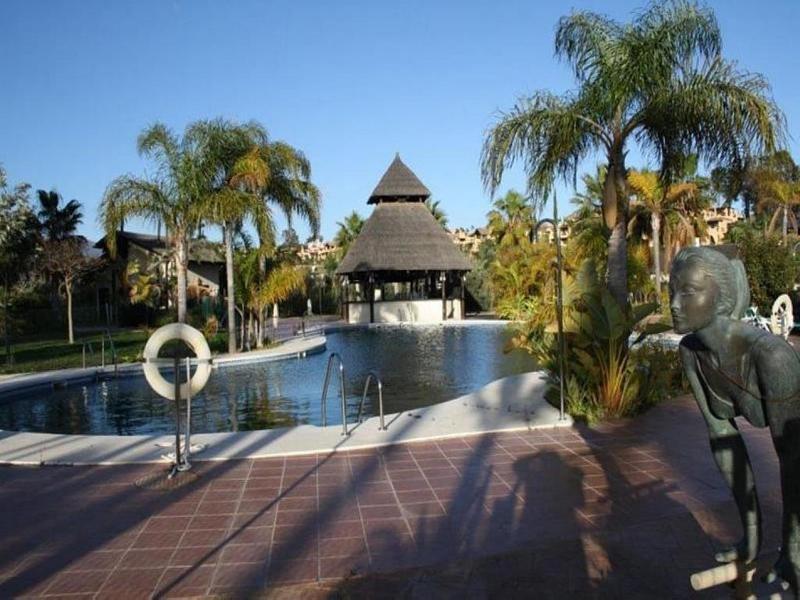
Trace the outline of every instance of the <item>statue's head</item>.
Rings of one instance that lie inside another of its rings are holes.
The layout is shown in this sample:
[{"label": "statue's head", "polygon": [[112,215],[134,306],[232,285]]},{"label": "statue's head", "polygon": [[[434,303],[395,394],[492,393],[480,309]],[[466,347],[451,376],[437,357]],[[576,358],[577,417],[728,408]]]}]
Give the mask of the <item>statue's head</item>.
[{"label": "statue's head", "polygon": [[720,252],[710,247],[689,247],[681,250],[673,262],[670,277],[670,304],[674,328],[677,333],[686,333],[703,329],[719,317],[740,319],[749,303],[749,290],[743,265],[739,259],[730,259]]}]

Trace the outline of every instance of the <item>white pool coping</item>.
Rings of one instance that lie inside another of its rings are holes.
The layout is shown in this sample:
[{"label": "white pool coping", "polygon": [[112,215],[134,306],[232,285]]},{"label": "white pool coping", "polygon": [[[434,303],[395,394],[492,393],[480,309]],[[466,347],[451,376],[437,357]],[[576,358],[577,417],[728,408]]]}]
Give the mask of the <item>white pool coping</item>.
[{"label": "white pool coping", "polygon": [[[457,437],[492,432],[550,428],[572,425],[572,418],[559,419],[559,412],[544,400],[545,377],[543,372],[532,372],[493,381],[475,392],[435,405],[385,416],[386,431],[380,429],[378,416],[357,424],[351,424],[346,437],[341,424],[324,427],[305,425],[287,428],[242,432],[200,433],[191,435],[192,446],[203,446],[203,450],[196,455],[195,460],[218,460],[285,456],[379,447],[398,443]],[[24,465],[76,465],[168,462],[163,456],[174,444],[174,435],[141,435],[127,436],[34,433],[0,430],[0,463]],[[69,369],[14,376],[0,381],[0,394],[40,388],[45,389],[114,374],[113,367]],[[276,348],[214,357],[214,367],[251,362],[294,358],[324,351],[327,342],[324,334],[290,339]],[[434,324],[346,324],[340,321],[324,325],[325,333],[358,328],[421,327],[446,327],[476,325],[507,325],[503,320],[468,320]],[[118,372],[123,376],[141,373],[141,363],[119,365]]]},{"label": "white pool coping", "polygon": [[[324,427],[305,425],[289,428],[242,432],[192,434],[191,444],[205,446],[204,450],[195,456],[196,461],[275,457],[371,448],[400,443],[457,437],[492,432],[554,428],[573,425],[571,418],[559,419],[559,412],[544,400],[546,385],[544,372],[533,372],[503,378],[490,383],[477,391],[443,403],[415,410],[385,416],[387,430],[380,431],[378,417],[373,417],[360,424],[350,425],[350,435],[343,436],[341,424]],[[118,464],[168,462],[162,457],[174,443],[174,435],[148,435],[124,436],[52,434],[2,431],[0,435],[0,463],[23,465],[61,465]]]},{"label": "white pool coping", "polygon": [[[110,365],[103,367],[96,366],[84,368],[62,369],[32,373],[11,375],[0,380],[0,399],[6,394],[28,391],[38,388],[47,389],[79,382],[95,380],[101,376],[107,377],[114,376],[115,368]],[[275,347],[235,354],[213,356],[212,367],[216,368],[245,363],[278,360],[306,356],[324,351],[326,344],[326,336],[319,334],[304,337],[292,338]],[[142,363],[124,363],[117,366],[117,374],[121,376],[130,376],[142,373]]]}]

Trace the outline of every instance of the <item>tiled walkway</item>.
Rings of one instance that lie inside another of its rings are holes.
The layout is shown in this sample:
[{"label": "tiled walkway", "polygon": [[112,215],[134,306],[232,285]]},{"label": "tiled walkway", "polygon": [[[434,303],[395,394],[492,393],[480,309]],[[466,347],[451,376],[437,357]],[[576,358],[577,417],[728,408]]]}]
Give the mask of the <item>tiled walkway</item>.
[{"label": "tiled walkway", "polygon": [[[56,596],[109,598],[266,595],[374,597],[609,597],[689,597],[688,576],[692,571],[713,566],[713,548],[737,536],[735,511],[710,457],[704,427],[690,397],[659,406],[641,418],[604,426],[478,436],[327,455],[197,464],[198,481],[169,492],[141,489],[132,482],[154,470],[154,466],[0,468],[0,596]],[[766,432],[746,429],[769,523],[768,544],[775,544],[779,505],[776,461]]]}]

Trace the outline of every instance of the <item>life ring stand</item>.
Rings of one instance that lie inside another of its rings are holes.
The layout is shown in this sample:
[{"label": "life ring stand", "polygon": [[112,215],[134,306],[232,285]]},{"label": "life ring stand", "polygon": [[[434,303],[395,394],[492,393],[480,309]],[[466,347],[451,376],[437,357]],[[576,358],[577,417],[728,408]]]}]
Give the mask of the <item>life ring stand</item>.
[{"label": "life ring stand", "polygon": [[173,340],[181,340],[193,350],[197,358],[197,367],[189,382],[180,385],[180,398],[188,398],[190,390],[192,397],[200,392],[206,384],[211,374],[211,353],[207,341],[201,332],[187,324],[179,323],[173,323],[161,327],[152,334],[146,344],[143,352],[144,362],[143,369],[146,380],[153,390],[161,396],[169,400],[175,400],[175,384],[165,379],[159,371],[159,364],[163,365],[165,361],[158,359],[158,354],[162,346],[166,343]]}]

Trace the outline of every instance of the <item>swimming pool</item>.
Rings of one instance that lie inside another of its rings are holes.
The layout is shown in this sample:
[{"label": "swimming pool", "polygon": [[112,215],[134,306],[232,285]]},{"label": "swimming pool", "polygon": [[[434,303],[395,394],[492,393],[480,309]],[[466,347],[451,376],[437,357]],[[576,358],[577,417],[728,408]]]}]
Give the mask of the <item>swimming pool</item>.
[{"label": "swimming pool", "polygon": [[[327,346],[324,352],[303,358],[225,366],[214,371],[205,389],[192,400],[192,432],[241,431],[320,423],[320,399],[326,366],[330,352],[337,352],[343,359],[348,400],[348,421],[355,418],[368,371],[378,372],[383,382],[384,409],[387,414],[409,410],[445,401],[476,390],[495,379],[536,369],[530,356],[520,351],[502,352],[510,336],[503,324],[483,325],[355,328],[327,334]],[[153,393],[141,375],[70,384],[66,388],[22,392],[0,403],[0,429],[57,433],[81,433],[123,435],[174,432],[174,405]],[[334,376],[328,395],[328,424],[341,423],[337,381]],[[377,415],[378,409],[374,388],[364,407],[366,416]]]}]

